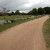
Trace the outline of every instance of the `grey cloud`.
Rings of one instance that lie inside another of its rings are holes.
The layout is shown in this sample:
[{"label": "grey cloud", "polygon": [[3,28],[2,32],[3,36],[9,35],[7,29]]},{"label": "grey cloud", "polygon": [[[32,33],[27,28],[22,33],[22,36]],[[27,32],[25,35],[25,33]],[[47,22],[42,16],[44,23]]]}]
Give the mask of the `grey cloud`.
[{"label": "grey cloud", "polygon": [[38,3],[34,5],[32,3],[32,7],[26,7],[23,5],[29,3],[29,0],[0,0],[0,10],[4,7],[10,10],[11,11],[19,10],[28,12],[29,11],[34,8],[45,7],[46,6],[50,6],[50,0],[43,0]]},{"label": "grey cloud", "polygon": [[39,2],[38,4],[32,5],[33,6],[28,9],[29,10],[33,10],[31,9],[36,8],[43,7],[41,8],[48,6],[50,7],[50,0],[46,0]]}]

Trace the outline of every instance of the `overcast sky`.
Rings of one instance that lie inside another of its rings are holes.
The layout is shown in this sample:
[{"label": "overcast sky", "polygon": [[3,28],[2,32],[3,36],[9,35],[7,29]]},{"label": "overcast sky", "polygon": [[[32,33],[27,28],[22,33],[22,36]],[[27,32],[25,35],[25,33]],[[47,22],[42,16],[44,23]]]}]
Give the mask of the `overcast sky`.
[{"label": "overcast sky", "polygon": [[0,0],[0,12],[2,8],[6,8],[10,10],[11,11],[20,10],[21,12],[24,11],[22,12],[27,12],[33,9],[33,8],[37,8],[41,7],[50,6],[50,0]]}]

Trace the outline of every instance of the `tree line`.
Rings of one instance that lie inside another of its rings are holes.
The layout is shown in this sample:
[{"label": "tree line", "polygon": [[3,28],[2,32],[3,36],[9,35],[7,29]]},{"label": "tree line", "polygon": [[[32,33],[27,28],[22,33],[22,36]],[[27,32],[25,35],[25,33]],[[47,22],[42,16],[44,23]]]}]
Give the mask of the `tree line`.
[{"label": "tree line", "polygon": [[46,14],[50,14],[50,7],[43,7],[45,8],[39,7],[41,8],[36,9],[38,8],[33,8],[32,10],[27,13],[23,13],[25,12],[21,13],[19,12],[21,11],[17,10],[14,12],[9,13],[8,14],[9,10],[5,13],[6,9],[3,9],[4,11],[3,10],[4,14],[11,16],[12,15],[41,15]]},{"label": "tree line", "polygon": [[27,13],[30,15],[41,15],[46,14],[50,14],[50,7],[45,7],[43,8],[41,7],[37,9],[35,8],[33,9],[29,12]]}]

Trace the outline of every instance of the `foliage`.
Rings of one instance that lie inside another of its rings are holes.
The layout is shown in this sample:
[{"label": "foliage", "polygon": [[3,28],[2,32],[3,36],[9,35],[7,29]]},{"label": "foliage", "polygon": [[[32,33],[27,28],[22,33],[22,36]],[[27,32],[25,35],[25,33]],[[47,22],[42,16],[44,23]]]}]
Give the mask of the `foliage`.
[{"label": "foliage", "polygon": [[8,10],[5,8],[4,7],[2,12],[4,17],[6,14],[7,13],[11,10]]},{"label": "foliage", "polygon": [[20,14],[19,10],[16,10],[15,15],[20,15]]},{"label": "foliage", "polygon": [[35,8],[33,8],[30,12],[29,10],[28,15],[38,15],[36,14],[41,15],[46,14],[50,14],[50,7],[46,7],[42,8],[41,7],[37,9]]},{"label": "foliage", "polygon": [[23,12],[21,13],[19,14],[21,15],[26,15],[28,14]]},{"label": "foliage", "polygon": [[15,13],[13,12],[11,12],[11,15],[15,15]]},{"label": "foliage", "polygon": [[44,9],[46,12],[46,14],[50,14],[50,7],[44,7]]},{"label": "foliage", "polygon": [[[35,8],[34,8],[30,11],[27,13],[22,12],[24,13],[20,13],[20,11],[18,10],[15,11],[15,14],[14,12],[8,13],[10,10],[8,10],[5,8],[3,8],[3,15],[9,15],[9,16],[16,15],[41,15],[46,14],[50,14],[50,7],[46,7],[42,8],[41,7],[37,9]],[[2,13],[0,13],[0,16],[2,16]],[[5,14],[5,13],[6,13],[7,14]]]},{"label": "foliage", "polygon": [[44,9],[40,7],[39,9],[38,7],[38,14],[42,15],[45,14],[45,10]]},{"label": "foliage", "polygon": [[32,11],[30,11],[29,10],[28,15],[33,15]]},{"label": "foliage", "polygon": [[37,15],[38,13],[38,11],[35,7],[32,11],[34,15]]}]

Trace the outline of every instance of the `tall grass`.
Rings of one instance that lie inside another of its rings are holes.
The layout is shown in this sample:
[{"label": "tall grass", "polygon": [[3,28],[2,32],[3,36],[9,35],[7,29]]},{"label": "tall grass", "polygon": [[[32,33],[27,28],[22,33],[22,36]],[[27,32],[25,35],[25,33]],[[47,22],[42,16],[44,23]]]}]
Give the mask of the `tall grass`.
[{"label": "tall grass", "polygon": [[50,47],[50,18],[46,20],[43,26],[43,30],[44,36],[46,43],[46,45],[49,49]]}]

